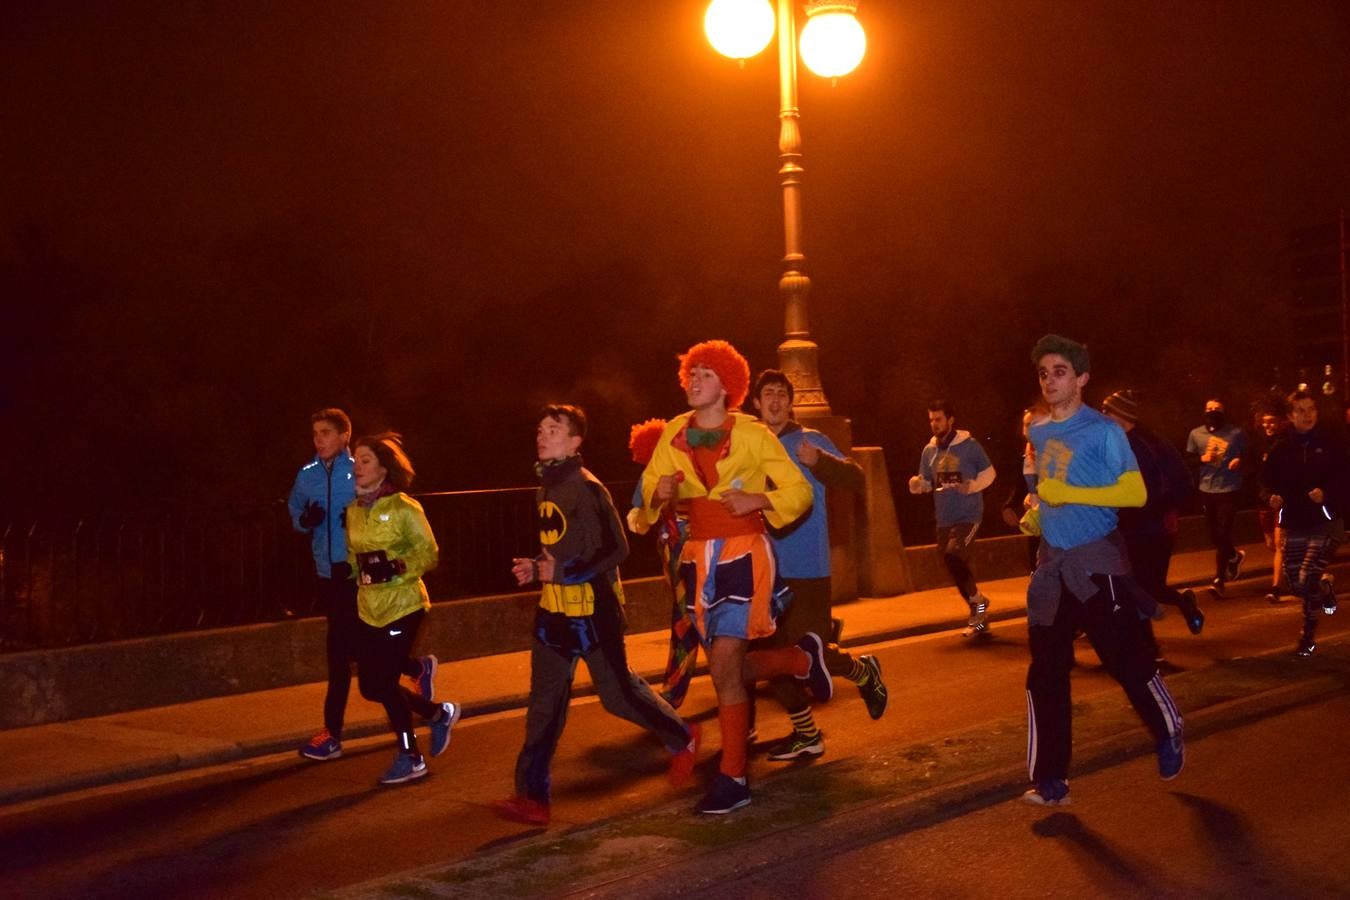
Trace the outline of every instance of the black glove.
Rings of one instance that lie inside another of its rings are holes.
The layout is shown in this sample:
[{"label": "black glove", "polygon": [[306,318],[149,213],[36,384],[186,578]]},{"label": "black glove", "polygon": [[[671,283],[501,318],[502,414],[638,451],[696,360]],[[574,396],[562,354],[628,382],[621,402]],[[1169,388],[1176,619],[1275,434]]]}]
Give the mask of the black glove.
[{"label": "black glove", "polygon": [[300,526],[305,529],[313,529],[324,521],[325,514],[324,509],[317,500],[308,502],[298,520]]},{"label": "black glove", "polygon": [[331,575],[334,580],[347,581],[352,579],[352,570],[350,565],[345,562],[336,562],[331,565]]},{"label": "black glove", "polygon": [[387,583],[396,577],[406,572],[406,563],[399,559],[387,559],[383,550],[358,555],[358,561],[360,568],[360,575],[359,582],[366,585]]}]

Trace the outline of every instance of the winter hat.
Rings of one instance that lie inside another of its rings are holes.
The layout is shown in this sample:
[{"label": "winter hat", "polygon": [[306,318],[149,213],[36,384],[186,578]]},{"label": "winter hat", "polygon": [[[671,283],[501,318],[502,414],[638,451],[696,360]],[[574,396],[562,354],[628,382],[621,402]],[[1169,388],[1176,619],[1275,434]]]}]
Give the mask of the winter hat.
[{"label": "winter hat", "polygon": [[1115,416],[1132,424],[1138,423],[1138,395],[1133,389],[1124,389],[1113,393],[1104,400],[1102,406],[1102,411]]}]

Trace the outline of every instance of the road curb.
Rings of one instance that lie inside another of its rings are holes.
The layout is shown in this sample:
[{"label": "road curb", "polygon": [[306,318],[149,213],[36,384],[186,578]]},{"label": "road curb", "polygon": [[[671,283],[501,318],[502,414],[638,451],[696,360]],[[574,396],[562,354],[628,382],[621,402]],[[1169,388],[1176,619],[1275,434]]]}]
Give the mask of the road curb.
[{"label": "road curb", "polygon": [[[292,751],[311,735],[307,730],[243,739],[236,743],[189,755],[168,753],[130,763],[111,765],[105,770],[70,773],[8,787],[0,787],[0,807],[157,776],[179,774],[207,767],[243,761]],[[846,649],[959,629],[966,625],[965,615],[898,626],[846,633],[840,644]],[[465,705],[464,719],[523,708],[528,700],[528,693],[516,693]],[[381,716],[346,724],[344,739],[359,739],[386,733],[388,726]],[[1026,619],[1025,607],[1018,606],[990,612],[990,621],[998,623]],[[651,684],[658,684],[664,676],[664,668],[649,668],[637,673]],[[593,696],[596,692],[593,683],[575,689],[573,697]],[[1253,569],[1244,579],[1270,574],[1268,569]],[[1181,581],[1177,587],[1196,587],[1208,583],[1203,581]],[[696,669],[696,676],[707,676],[706,663]],[[836,610],[846,618],[847,604]]]}]

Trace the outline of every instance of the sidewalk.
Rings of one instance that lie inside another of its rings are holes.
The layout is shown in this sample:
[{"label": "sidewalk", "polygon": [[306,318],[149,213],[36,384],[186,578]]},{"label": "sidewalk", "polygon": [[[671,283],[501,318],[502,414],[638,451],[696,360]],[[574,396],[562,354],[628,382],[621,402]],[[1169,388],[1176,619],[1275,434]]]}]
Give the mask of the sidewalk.
[{"label": "sidewalk", "polygon": [[[54,796],[83,789],[222,764],[275,753],[290,752],[320,728],[325,684],[315,683],[113,715],[0,732],[0,805]],[[844,621],[842,644],[853,646],[964,627],[967,613],[953,587],[876,599],[862,599],[836,608],[835,615]],[[466,717],[522,707],[529,688],[529,652],[524,651],[441,664],[437,678],[438,695],[463,704]],[[650,681],[660,681],[666,661],[667,634],[663,631],[628,635],[630,665]],[[991,598],[990,619],[1000,621],[1025,617],[1026,576],[981,583],[981,591]],[[353,678],[344,740],[382,734],[387,728],[382,708],[361,698]],[[1213,552],[1206,550],[1175,555],[1169,575],[1173,585],[1204,585],[1213,576]],[[1245,546],[1244,580],[1270,577],[1271,554],[1260,544]],[[576,694],[592,692],[588,671],[582,665],[577,672]],[[53,748],[79,746],[79,753],[53,752]]]}]

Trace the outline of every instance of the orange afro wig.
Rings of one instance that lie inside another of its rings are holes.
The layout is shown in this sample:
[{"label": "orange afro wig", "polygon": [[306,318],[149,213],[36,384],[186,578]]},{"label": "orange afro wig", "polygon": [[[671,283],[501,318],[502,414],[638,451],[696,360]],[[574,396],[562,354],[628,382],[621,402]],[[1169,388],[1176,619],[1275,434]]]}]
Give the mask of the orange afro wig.
[{"label": "orange afro wig", "polygon": [[645,466],[650,462],[652,455],[667,424],[666,420],[654,418],[632,426],[630,433],[629,447],[632,459],[635,463]]},{"label": "orange afro wig", "polygon": [[679,376],[682,387],[688,387],[691,370],[698,365],[714,370],[727,394],[727,409],[740,408],[746,397],[750,383],[750,372],[748,362],[730,343],[723,340],[713,339],[696,344],[679,357],[680,363]]}]

